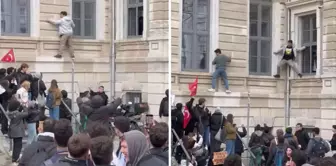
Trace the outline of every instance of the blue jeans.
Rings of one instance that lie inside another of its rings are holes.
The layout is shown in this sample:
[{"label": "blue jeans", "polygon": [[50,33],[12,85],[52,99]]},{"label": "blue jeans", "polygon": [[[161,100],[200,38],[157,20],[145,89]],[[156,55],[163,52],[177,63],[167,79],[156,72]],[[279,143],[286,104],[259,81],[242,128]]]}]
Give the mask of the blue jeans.
[{"label": "blue jeans", "polygon": [[208,146],[209,148],[210,146],[210,130],[209,126],[204,126],[204,128],[203,126],[204,130],[203,137],[202,135],[204,142],[203,140],[204,145]]},{"label": "blue jeans", "polygon": [[225,145],[226,143],[226,151],[228,155],[234,155],[235,153],[235,140],[226,140]]},{"label": "blue jeans", "polygon": [[223,79],[225,86],[226,90],[229,90],[229,86],[227,76],[227,74],[224,68],[219,68],[217,69],[216,69],[212,76],[212,88],[215,89],[216,87],[216,82],[218,77],[221,77]]},{"label": "blue jeans", "polygon": [[27,128],[28,128],[27,130],[28,134],[28,138],[27,143],[30,144],[33,142],[37,134],[36,131],[36,123],[28,123]]},{"label": "blue jeans", "polygon": [[30,92],[28,92],[28,96],[29,100],[32,100],[32,93]]},{"label": "blue jeans", "polygon": [[59,106],[54,106],[50,111],[49,109],[50,118],[54,120],[59,120],[59,113],[60,109],[59,111]]}]

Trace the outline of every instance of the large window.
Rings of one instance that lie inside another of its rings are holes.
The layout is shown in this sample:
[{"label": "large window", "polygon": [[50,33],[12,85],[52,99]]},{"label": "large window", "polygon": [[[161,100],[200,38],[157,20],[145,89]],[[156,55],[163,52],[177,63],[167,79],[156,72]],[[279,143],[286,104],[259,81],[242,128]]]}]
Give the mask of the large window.
[{"label": "large window", "polygon": [[28,0],[0,0],[1,4],[1,34],[4,35],[14,36],[21,35],[29,35],[30,33],[30,1]]},{"label": "large window", "polygon": [[209,24],[210,16],[209,18],[210,0],[183,0],[183,9],[182,32],[182,53],[181,60],[182,70],[197,71],[207,71],[209,68],[208,64],[209,58]]},{"label": "large window", "polygon": [[316,73],[317,63],[317,38],[316,19],[316,13],[312,15],[304,16],[301,18],[302,22],[301,26],[302,28],[301,44],[307,48],[302,52],[301,66],[302,64],[302,73],[307,74],[314,74]]},{"label": "large window", "polygon": [[250,74],[261,75],[271,75],[271,62],[272,52],[271,48],[272,44],[271,45],[272,39],[272,31],[271,27],[272,23],[272,0],[252,0],[250,4],[250,18],[249,23],[250,21],[249,39],[250,37],[249,44],[249,70]]},{"label": "large window", "polygon": [[142,36],[143,32],[143,0],[127,0],[128,2],[127,8],[128,16],[128,33],[128,37],[138,36]]},{"label": "large window", "polygon": [[96,18],[96,4],[95,0],[73,0],[72,3],[72,17],[75,24],[74,32],[74,36],[82,38],[95,38]]}]

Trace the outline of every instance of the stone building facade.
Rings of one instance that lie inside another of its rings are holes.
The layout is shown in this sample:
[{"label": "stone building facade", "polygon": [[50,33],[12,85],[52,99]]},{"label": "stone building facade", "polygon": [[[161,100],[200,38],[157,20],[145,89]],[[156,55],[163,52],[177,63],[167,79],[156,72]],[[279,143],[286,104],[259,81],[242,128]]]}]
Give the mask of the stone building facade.
[{"label": "stone building facade", "polygon": [[[71,75],[72,67],[71,60],[67,54],[60,60],[53,58],[57,53],[59,39],[57,33],[57,29],[46,21],[51,18],[58,19],[60,11],[67,11],[76,24],[74,42],[75,58],[75,92],[77,97],[79,92],[87,90],[89,86],[96,88],[100,85],[104,85],[106,90],[110,93],[111,64],[110,60],[113,35],[115,39],[115,59],[116,63],[115,78],[116,82],[114,91],[117,97],[122,92],[133,92],[126,95],[125,100],[149,102],[154,115],[157,114],[160,98],[164,97],[164,91],[168,86],[168,0],[135,0],[131,1],[115,0],[114,7],[110,0],[1,0],[1,9],[0,54],[4,54],[13,47],[17,61],[17,64],[1,64],[2,67],[14,66],[18,67],[23,62],[29,63],[31,72],[43,72],[43,76],[47,83],[54,79],[58,79],[60,88],[68,90],[71,95]],[[117,14],[112,18],[112,12]],[[137,27],[132,29],[126,27]],[[114,21],[114,29],[112,26]]]},{"label": "stone building facade", "polygon": [[[294,126],[300,122],[306,125],[318,126],[323,129],[323,135],[327,137],[331,136],[331,125],[336,123],[336,64],[335,43],[336,21],[336,1],[332,0],[223,0],[216,1],[204,0],[172,0],[172,74],[171,78],[172,86],[172,93],[176,95],[176,101],[186,102],[189,97],[188,86],[198,75],[198,91],[197,98],[203,97],[207,99],[207,104],[212,110],[217,107],[222,107],[225,114],[232,113],[236,116],[235,120],[237,124],[247,124],[248,104],[250,102],[250,120],[251,130],[254,125],[266,123],[282,128],[285,124],[285,109],[289,108],[289,126]],[[272,54],[286,43],[290,38],[296,47],[306,46],[305,50],[296,56],[297,65],[304,76],[300,78],[291,70],[287,92],[286,72],[282,70],[280,79],[276,79],[272,76],[276,71],[277,64],[282,57]],[[228,65],[227,70],[231,94],[225,94],[222,81],[218,81],[217,92],[213,93],[206,90],[211,87],[211,73],[215,70],[211,64],[215,56],[214,52],[215,48],[219,48],[227,55],[232,56],[232,62]]]}]

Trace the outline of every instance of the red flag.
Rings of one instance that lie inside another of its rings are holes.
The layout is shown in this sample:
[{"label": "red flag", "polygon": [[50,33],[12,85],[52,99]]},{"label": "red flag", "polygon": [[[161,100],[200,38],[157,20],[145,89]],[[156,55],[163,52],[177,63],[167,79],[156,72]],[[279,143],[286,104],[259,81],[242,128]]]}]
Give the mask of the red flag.
[{"label": "red flag", "polygon": [[196,96],[197,92],[198,82],[198,78],[197,76],[194,82],[189,84],[189,89],[191,98],[193,96]]},{"label": "red flag", "polygon": [[9,51],[9,52],[2,57],[1,62],[12,63],[16,61],[14,53],[14,50],[12,49],[10,50]]},{"label": "red flag", "polygon": [[186,105],[183,112],[184,117],[183,124],[183,125],[184,130],[187,126],[191,118],[191,115]]}]

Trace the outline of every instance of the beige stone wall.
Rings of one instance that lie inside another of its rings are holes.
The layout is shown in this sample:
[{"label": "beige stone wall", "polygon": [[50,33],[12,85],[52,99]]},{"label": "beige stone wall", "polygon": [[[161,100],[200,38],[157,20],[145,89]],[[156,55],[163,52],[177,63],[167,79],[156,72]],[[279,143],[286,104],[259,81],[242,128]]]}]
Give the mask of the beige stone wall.
[{"label": "beige stone wall", "polygon": [[[249,1],[245,0],[234,1],[230,0],[220,0],[219,15],[219,47],[223,50],[225,54],[232,55],[232,61],[227,70],[229,78],[230,89],[234,92],[230,94],[224,93],[224,86],[222,81],[218,81],[216,93],[207,92],[207,89],[211,87],[211,73],[180,72],[179,69],[172,69],[172,88],[178,102],[187,102],[189,97],[188,84],[194,81],[197,75],[199,79],[197,99],[203,97],[207,99],[207,104],[212,111],[217,107],[223,108],[224,113],[234,113],[237,125],[242,123],[246,125],[247,121],[248,91],[250,92],[250,122],[251,126],[260,123],[273,124],[276,128],[283,127],[285,123],[284,117],[285,113],[285,80],[281,79],[275,79],[270,76],[250,76],[248,70],[248,51],[249,36],[248,13]],[[323,20],[324,33],[323,38],[323,55],[319,56],[323,59],[323,67],[324,72],[321,76],[311,77],[305,77],[301,79],[291,79],[290,82],[290,118],[290,125],[293,126],[299,122],[309,125],[315,125],[323,128],[323,135],[329,139],[331,124],[336,124],[336,105],[335,94],[336,84],[334,72],[333,55],[334,29],[333,21],[336,19],[336,15],[333,11],[336,6],[336,2],[325,0]],[[280,27],[275,31],[281,34],[274,34],[281,41],[277,41],[276,48],[285,43],[288,34],[287,31],[288,26],[286,21],[287,11],[285,4],[274,1],[277,4],[276,9],[276,25]],[[179,42],[180,24],[179,13],[178,9],[173,9],[172,16],[174,23],[172,23],[172,56],[177,60],[172,62],[174,65],[179,64],[180,58],[180,49],[179,45],[173,42]],[[178,2],[175,2],[175,7],[178,7]]]},{"label": "beige stone wall", "polygon": [[117,41],[116,54],[117,67],[116,68],[116,79],[117,83],[116,87],[117,93],[124,91],[131,91],[142,92],[142,97],[143,101],[147,101],[150,105],[151,113],[154,114],[156,119],[158,118],[159,105],[166,89],[168,89],[168,61],[169,63],[168,54],[168,44],[169,35],[168,37],[169,25],[168,4],[168,0],[148,0],[148,29],[145,29],[147,35],[148,36],[136,39],[126,39]]}]

